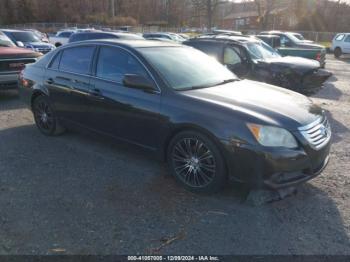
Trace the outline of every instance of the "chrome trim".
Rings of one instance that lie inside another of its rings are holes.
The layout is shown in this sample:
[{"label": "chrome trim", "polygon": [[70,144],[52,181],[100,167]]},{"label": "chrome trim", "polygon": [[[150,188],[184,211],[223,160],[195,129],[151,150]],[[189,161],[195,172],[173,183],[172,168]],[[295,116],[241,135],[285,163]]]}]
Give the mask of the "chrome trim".
[{"label": "chrome trim", "polygon": [[316,150],[320,150],[321,149],[325,146],[327,145],[331,138],[332,134],[331,128],[328,120],[326,116],[324,115],[324,116],[320,117],[315,121],[305,126],[299,127],[298,129],[299,131],[307,141],[312,148]]}]

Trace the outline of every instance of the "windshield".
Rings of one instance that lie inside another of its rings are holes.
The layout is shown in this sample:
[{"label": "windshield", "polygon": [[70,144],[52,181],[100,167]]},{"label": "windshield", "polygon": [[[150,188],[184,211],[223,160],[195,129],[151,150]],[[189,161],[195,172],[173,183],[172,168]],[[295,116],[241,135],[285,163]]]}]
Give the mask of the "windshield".
[{"label": "windshield", "polygon": [[295,42],[301,42],[304,40],[301,40],[294,35],[295,34],[289,33],[284,34],[292,41]]},{"label": "windshield", "polygon": [[0,34],[0,47],[13,47],[15,46],[13,42],[6,36],[1,33]]},{"label": "windshield", "polygon": [[32,42],[40,42],[40,39],[31,32],[12,32],[10,33],[15,40],[18,41],[25,43]]},{"label": "windshield", "polygon": [[248,43],[247,46],[248,50],[251,55],[252,59],[257,60],[261,60],[272,58],[280,57],[279,53],[274,49],[270,46],[263,42],[258,42],[254,43]]},{"label": "windshield", "polygon": [[294,33],[293,36],[294,36],[298,39],[301,40],[305,40],[305,38],[300,34],[298,34]]},{"label": "windshield", "polygon": [[214,59],[199,51],[191,48],[181,47],[153,47],[151,48],[139,48],[140,51],[149,62],[159,73],[169,85],[171,87],[176,90],[184,90],[209,87],[236,80],[238,79],[233,73]]}]

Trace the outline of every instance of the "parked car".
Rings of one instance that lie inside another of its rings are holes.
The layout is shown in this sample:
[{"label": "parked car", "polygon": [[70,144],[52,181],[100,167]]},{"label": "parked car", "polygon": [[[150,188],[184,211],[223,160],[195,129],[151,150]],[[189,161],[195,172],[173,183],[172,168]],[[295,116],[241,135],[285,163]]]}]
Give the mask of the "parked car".
[{"label": "parked car", "polygon": [[20,71],[24,68],[25,64],[32,63],[36,62],[36,61],[42,54],[26,49],[16,47],[12,41],[4,34],[0,32],[0,90],[14,89],[18,87],[18,76]]},{"label": "parked car", "polygon": [[80,41],[92,40],[101,39],[115,39],[134,40],[140,40],[144,39],[143,37],[135,34],[129,33],[121,33],[105,32],[95,31],[93,32],[81,32],[72,34],[68,42],[70,43]]},{"label": "parked car", "polygon": [[280,37],[280,46],[275,47],[282,56],[293,56],[302,57],[319,61],[322,68],[324,68],[326,63],[326,49],[324,46],[309,42],[298,39],[293,32],[268,31],[266,32],[262,32],[258,37],[264,40],[262,37],[266,35],[272,35]]},{"label": "parked car", "polygon": [[332,42],[331,51],[334,52],[334,56],[337,58],[338,58],[343,54],[350,54],[350,33],[340,33],[335,36]]},{"label": "parked car", "polygon": [[254,37],[240,36],[230,36],[221,35],[217,36],[210,36],[192,39],[183,43],[196,48],[215,58],[233,72],[240,77],[265,82],[303,93],[308,93],[312,88],[319,87],[332,75],[328,71],[320,69],[320,65],[317,61],[298,57],[283,57],[271,47],[264,42]]},{"label": "parked car", "polygon": [[57,32],[55,36],[53,36],[49,37],[49,42],[57,47],[61,46],[68,43],[69,39],[72,34],[76,33],[76,30],[65,30]]},{"label": "parked car", "polygon": [[49,43],[49,40],[46,34],[39,31],[35,29],[24,29],[24,31],[29,31],[34,33],[42,42]]},{"label": "parked car", "polygon": [[7,37],[11,39],[11,40],[16,46],[25,48],[30,49],[33,51],[38,52],[45,54],[55,49],[55,48],[56,47],[51,44],[43,42],[32,32],[30,31],[17,30],[7,29],[1,29],[1,30]]},{"label": "parked car", "polygon": [[143,36],[146,39],[158,39],[162,38],[176,42],[181,43],[185,41],[186,39],[179,35],[174,33],[144,33]]},{"label": "parked car", "polygon": [[151,41],[134,41],[99,40],[69,44],[51,53],[36,63],[27,67],[22,73],[20,81],[21,98],[32,109],[38,129],[45,135],[57,135],[71,128],[89,130],[97,134],[129,142],[154,152],[159,158],[168,162],[171,172],[184,187],[195,192],[216,192],[230,179],[247,183],[250,187],[276,189],[297,185],[317,176],[327,164],[330,146],[331,132],[327,118],[323,110],[306,97],[297,93],[266,84],[247,80],[240,80],[224,66],[198,50],[181,45]]}]

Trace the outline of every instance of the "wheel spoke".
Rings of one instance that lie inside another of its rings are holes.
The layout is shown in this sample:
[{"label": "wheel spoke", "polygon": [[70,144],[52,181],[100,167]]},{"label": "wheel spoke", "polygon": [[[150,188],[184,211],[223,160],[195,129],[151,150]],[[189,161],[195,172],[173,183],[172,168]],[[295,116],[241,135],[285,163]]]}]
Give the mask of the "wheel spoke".
[{"label": "wheel spoke", "polygon": [[184,138],[175,145],[173,151],[172,155],[172,159],[175,171],[178,176],[183,182],[189,186],[194,187],[204,187],[211,183],[215,176],[216,168],[215,160],[214,156],[211,151],[201,140],[192,138]]}]

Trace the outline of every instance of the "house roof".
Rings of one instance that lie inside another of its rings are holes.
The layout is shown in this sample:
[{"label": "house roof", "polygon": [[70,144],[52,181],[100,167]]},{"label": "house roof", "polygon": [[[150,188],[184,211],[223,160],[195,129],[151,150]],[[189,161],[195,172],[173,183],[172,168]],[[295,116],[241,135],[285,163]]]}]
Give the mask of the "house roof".
[{"label": "house roof", "polygon": [[[250,10],[252,11],[247,11],[235,13],[232,13],[224,17],[224,20],[231,19],[237,19],[244,18],[257,17],[259,16],[258,11],[254,10]],[[271,10],[270,14],[275,15],[277,15],[285,11],[288,11],[288,7],[285,7],[281,8],[276,8],[272,10]]]}]

